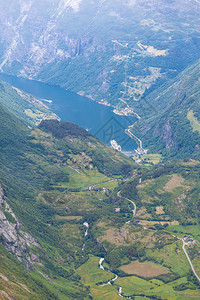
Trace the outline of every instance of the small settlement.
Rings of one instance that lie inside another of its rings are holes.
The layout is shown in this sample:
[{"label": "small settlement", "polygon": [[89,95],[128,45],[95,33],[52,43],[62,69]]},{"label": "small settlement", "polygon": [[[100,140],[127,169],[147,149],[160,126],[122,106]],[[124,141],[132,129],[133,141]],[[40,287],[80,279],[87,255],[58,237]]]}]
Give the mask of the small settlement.
[{"label": "small settlement", "polygon": [[186,245],[189,247],[191,247],[193,244],[193,246],[197,246],[197,244],[195,240],[190,237],[190,235],[186,235],[183,239],[184,240]]}]

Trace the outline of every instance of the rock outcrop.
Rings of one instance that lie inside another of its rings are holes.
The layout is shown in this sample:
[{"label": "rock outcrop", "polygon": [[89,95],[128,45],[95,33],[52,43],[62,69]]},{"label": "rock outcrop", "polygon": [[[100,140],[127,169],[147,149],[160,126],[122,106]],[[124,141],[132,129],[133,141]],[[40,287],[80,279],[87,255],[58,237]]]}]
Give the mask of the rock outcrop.
[{"label": "rock outcrop", "polygon": [[5,198],[3,189],[0,184],[0,239],[4,247],[10,252],[17,257],[19,261],[24,263],[28,271],[29,270],[34,270],[33,263],[40,260],[28,250],[31,245],[38,247],[40,246],[37,242],[29,233],[25,232],[20,222],[15,215],[7,202]]},{"label": "rock outcrop", "polygon": [[16,0],[14,1],[1,1],[0,6],[0,71],[10,74],[34,79],[61,86],[77,93],[81,93],[99,102],[116,106],[125,103],[134,108],[138,102],[149,88],[154,88],[177,74],[199,58],[200,52],[200,41],[198,37],[199,25],[199,13],[200,7],[196,0],[175,0],[171,1],[158,0],[154,1],[140,0],[128,0],[124,1],[116,0],[53,0],[40,1],[36,0]]}]

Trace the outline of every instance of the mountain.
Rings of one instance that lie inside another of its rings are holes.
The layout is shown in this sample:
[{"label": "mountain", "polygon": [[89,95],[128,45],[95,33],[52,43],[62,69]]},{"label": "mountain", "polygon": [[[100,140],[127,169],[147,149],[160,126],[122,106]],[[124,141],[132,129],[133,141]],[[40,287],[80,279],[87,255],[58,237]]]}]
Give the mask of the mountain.
[{"label": "mountain", "polygon": [[143,114],[141,114],[141,118],[132,128],[132,132],[134,132],[136,136],[142,139],[144,147],[149,149],[149,152],[160,153],[165,157],[187,158],[188,157],[199,157],[200,137],[200,123],[199,118],[200,108],[199,104],[200,88],[199,80],[200,74],[200,64],[198,61],[197,63],[188,68],[177,77],[150,94],[150,95],[141,101],[141,105],[143,108]]},{"label": "mountain", "polygon": [[149,91],[158,87],[167,80],[177,75],[185,68],[196,61],[199,57],[200,52],[199,41],[199,17],[200,5],[198,0],[173,0],[169,1],[163,0],[150,1],[144,0],[128,0],[124,1],[104,0],[93,1],[89,0],[47,0],[43,2],[36,0],[10,0],[6,2],[1,0],[0,5],[0,69],[5,73],[31,78],[58,85],[75,92],[90,97],[97,101],[117,106],[120,110],[130,106],[134,110],[142,96],[146,95]]}]

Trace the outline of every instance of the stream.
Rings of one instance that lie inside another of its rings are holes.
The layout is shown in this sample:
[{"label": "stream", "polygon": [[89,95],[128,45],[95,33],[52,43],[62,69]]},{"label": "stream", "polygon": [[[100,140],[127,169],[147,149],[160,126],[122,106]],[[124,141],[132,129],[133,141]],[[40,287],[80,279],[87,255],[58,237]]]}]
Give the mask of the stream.
[{"label": "stream", "polygon": [[[89,226],[88,222],[84,222],[83,224],[86,228],[84,236],[85,238],[88,234]],[[85,244],[86,244],[84,241],[82,248],[82,250],[83,252],[85,248]]]},{"label": "stream", "polygon": [[[97,283],[98,286],[103,287],[109,285],[115,285],[117,286],[117,284],[115,284],[115,282],[118,278],[118,276],[117,274],[110,271],[109,269],[105,268],[104,269],[103,263],[105,259],[106,258],[100,258],[99,263],[98,265],[100,269],[106,272],[109,272],[113,274],[114,276],[114,278],[110,279],[108,282],[99,284]],[[133,204],[134,208],[132,211],[133,213],[133,215],[130,221],[126,222],[126,223],[130,223],[130,222],[134,217],[136,213],[136,209],[137,209],[135,204],[133,201],[126,198],[125,199]],[[132,297],[124,296],[122,293],[122,288],[120,285],[118,288],[118,294],[121,298],[128,299],[132,299]],[[87,221],[86,220],[83,224],[86,228],[84,236],[85,237],[88,235],[89,225]],[[86,243],[87,242],[84,242],[82,247],[82,251],[84,251]],[[118,192],[117,196],[122,198],[122,197],[120,192]],[[89,187],[89,190],[94,188],[94,185]],[[137,295],[133,297],[139,297],[139,295]]]},{"label": "stream", "polygon": [[[99,263],[99,268],[103,270],[103,271],[107,271],[114,274],[115,277],[107,282],[108,283],[98,284],[98,286],[104,287],[102,286],[110,285],[114,285],[114,282],[118,279],[118,275],[114,273],[107,269],[105,270],[104,266],[103,268],[103,263],[105,259],[104,258],[100,258]],[[130,223],[130,222],[134,217],[136,213],[136,206],[134,202],[133,201],[126,198],[125,199],[133,204],[134,208],[132,211],[133,213],[132,219],[125,223],[128,223],[126,224]],[[118,295],[122,298],[128,299],[132,299],[132,297],[124,296],[122,294],[122,289],[121,285],[118,289]],[[118,197],[122,198],[120,191],[117,194]]]},{"label": "stream", "polygon": [[[102,264],[103,264],[104,260],[105,260],[104,258],[100,258],[99,263],[99,268],[103,270],[108,272],[113,273],[115,277],[107,282],[107,283],[102,284],[98,284],[98,286],[102,287],[108,285],[114,285],[114,282],[118,279],[118,275],[114,273],[107,269],[105,270],[105,269]],[[123,298],[127,299],[131,299],[131,297],[127,297],[122,295],[122,287],[119,287],[118,291],[118,295]]]}]

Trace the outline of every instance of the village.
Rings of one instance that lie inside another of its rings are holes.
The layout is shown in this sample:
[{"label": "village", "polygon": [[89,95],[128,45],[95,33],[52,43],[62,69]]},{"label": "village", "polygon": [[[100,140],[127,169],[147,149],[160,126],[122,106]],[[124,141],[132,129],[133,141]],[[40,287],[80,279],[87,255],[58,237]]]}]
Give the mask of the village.
[{"label": "village", "polygon": [[196,241],[192,238],[191,239],[190,235],[186,235],[183,239],[185,243],[186,246],[191,247],[193,244],[193,246],[197,246],[197,245]]}]

